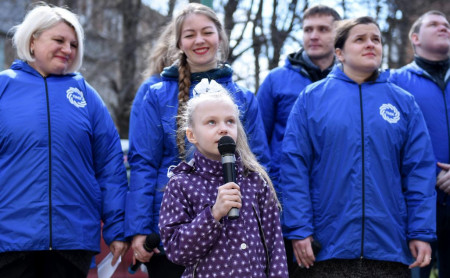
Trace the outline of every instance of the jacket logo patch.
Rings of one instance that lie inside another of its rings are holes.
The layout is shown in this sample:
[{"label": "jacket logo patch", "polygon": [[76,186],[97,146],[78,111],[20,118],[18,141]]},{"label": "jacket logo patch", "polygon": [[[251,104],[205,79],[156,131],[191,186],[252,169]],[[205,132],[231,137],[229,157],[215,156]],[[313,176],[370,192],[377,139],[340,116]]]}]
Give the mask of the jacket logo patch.
[{"label": "jacket logo patch", "polygon": [[71,87],[67,90],[66,95],[67,97],[70,102],[70,103],[79,108],[82,108],[86,106],[87,104],[84,97],[83,93],[77,88]]},{"label": "jacket logo patch", "polygon": [[380,114],[383,118],[383,119],[392,124],[395,123],[397,123],[400,119],[400,114],[396,107],[391,104],[387,103],[389,104],[384,104],[380,106]]}]

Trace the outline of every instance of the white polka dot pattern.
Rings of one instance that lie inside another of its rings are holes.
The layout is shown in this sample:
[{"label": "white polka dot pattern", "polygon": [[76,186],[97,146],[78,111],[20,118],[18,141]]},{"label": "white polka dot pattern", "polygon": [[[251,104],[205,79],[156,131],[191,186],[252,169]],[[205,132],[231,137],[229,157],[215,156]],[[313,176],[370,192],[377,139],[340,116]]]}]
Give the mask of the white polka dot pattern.
[{"label": "white polka dot pattern", "polygon": [[[193,272],[197,278],[216,277],[239,277],[252,278],[266,277],[265,268],[269,266],[269,277],[288,277],[285,252],[280,225],[279,212],[270,190],[258,174],[252,172],[244,176],[239,157],[236,162],[237,168],[236,183],[241,187],[242,205],[239,218],[235,220],[229,220],[226,216],[218,223],[212,216],[211,209],[216,200],[218,187],[223,184],[222,167],[220,161],[211,161],[196,151],[194,156],[195,162],[193,167],[185,163],[180,163],[173,171],[174,175],[170,180],[164,195],[161,207],[159,225],[162,239],[168,258],[178,264],[186,266],[186,270],[182,277],[193,277]],[[257,217],[260,219],[270,258],[268,265],[259,231]],[[252,205],[257,209],[259,216],[255,214]]]}]

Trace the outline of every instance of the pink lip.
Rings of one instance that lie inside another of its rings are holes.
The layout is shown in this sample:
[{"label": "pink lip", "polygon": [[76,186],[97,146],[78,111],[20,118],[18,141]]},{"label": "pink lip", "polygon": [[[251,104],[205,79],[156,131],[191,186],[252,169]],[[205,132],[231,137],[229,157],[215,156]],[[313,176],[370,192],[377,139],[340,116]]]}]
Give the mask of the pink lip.
[{"label": "pink lip", "polygon": [[363,54],[363,56],[368,56],[375,57],[376,56],[375,53],[365,53],[367,54]]},{"label": "pink lip", "polygon": [[67,62],[68,60],[68,58],[63,56],[55,56],[56,58],[62,60],[63,62]]},{"label": "pink lip", "polygon": [[203,55],[207,53],[209,49],[206,47],[202,47],[204,48],[200,48],[194,49],[194,51],[196,54]]}]

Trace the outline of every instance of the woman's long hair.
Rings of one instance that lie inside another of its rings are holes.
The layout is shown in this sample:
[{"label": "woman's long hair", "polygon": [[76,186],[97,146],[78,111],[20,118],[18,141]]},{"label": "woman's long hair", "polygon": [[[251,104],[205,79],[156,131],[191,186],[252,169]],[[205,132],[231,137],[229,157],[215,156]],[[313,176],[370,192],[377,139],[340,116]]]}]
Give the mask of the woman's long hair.
[{"label": "woman's long hair", "polygon": [[[206,16],[214,23],[219,35],[220,44],[218,54],[218,61],[227,61],[229,49],[228,44],[228,39],[222,24],[213,10],[208,7],[201,4],[194,3],[190,3],[178,14],[174,20],[174,32],[176,40],[176,47],[179,48],[181,37],[182,28],[185,20],[188,15],[197,14]],[[189,91],[191,84],[191,73],[189,65],[187,61],[187,57],[184,52],[180,51],[178,58],[179,81],[178,106],[177,115],[181,116],[186,108],[186,104],[189,99]],[[179,156],[181,160],[185,159],[186,155],[185,138],[185,134],[178,134],[176,140],[179,152]],[[177,117],[177,128],[181,127],[180,117]]]}]

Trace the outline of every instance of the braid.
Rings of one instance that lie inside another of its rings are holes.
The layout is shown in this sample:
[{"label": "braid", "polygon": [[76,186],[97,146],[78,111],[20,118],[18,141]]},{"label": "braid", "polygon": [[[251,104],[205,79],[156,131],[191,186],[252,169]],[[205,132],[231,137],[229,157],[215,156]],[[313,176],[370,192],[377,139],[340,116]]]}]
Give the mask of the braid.
[{"label": "braid", "polygon": [[[178,81],[179,87],[178,100],[177,121],[177,129],[178,131],[182,130],[183,122],[183,115],[186,108],[189,97],[189,90],[191,83],[190,77],[191,75],[189,66],[187,62],[187,56],[181,51],[179,61],[179,83]],[[177,132],[176,141],[179,153],[180,160],[185,160],[186,156],[185,136],[185,132]]]}]

